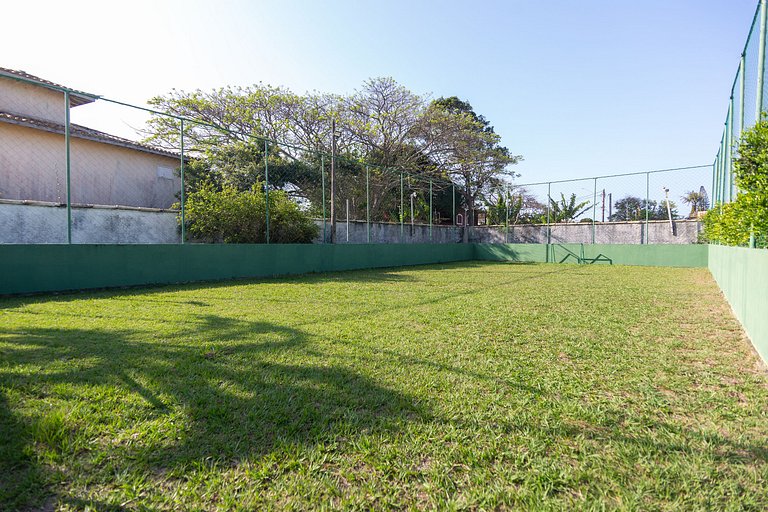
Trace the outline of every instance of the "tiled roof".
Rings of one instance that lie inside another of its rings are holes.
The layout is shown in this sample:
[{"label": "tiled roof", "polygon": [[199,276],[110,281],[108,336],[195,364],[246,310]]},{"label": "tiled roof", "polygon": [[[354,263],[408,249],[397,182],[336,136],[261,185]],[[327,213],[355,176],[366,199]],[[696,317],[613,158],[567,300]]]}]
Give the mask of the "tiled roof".
[{"label": "tiled roof", "polygon": [[[75,124],[70,124],[70,135],[77,138],[90,140],[103,143],[167,157],[180,158],[180,154],[133,141],[79,125]],[[31,117],[18,115],[0,111],[0,122],[19,125],[58,134],[64,134],[65,130],[63,124],[56,123]]]},{"label": "tiled roof", "polygon": [[55,83],[30,74],[20,70],[16,70],[0,67],[0,76],[7,76],[19,78],[24,82],[33,82],[59,90],[65,89],[70,91],[70,104],[72,107],[90,103],[96,100],[99,96],[79,91],[77,91]]}]

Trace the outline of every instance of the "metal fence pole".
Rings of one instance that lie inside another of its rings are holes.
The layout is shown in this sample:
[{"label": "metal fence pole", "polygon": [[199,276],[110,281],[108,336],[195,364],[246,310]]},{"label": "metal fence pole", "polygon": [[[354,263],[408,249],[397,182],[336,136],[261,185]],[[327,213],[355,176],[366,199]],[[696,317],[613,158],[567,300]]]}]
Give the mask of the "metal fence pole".
[{"label": "metal fence pole", "polygon": [[592,233],[592,244],[595,245],[596,231],[596,226],[595,222],[596,212],[596,208],[597,186],[597,178],[594,179],[593,198]]},{"label": "metal fence pole", "polygon": [[[547,220],[546,231],[546,241],[547,239],[546,249],[547,253],[546,258],[546,262],[550,262],[550,255],[551,233],[550,218],[551,196],[551,182],[548,183],[547,202],[547,214],[546,222]],[[551,259],[554,260],[554,255]]]},{"label": "metal fence pole", "polygon": [[400,205],[400,222],[401,226],[400,235],[400,240],[402,244],[404,241],[404,178],[402,170],[400,173],[400,200],[401,198]]},{"label": "metal fence pole", "polygon": [[725,202],[726,198],[725,192],[726,188],[726,180],[728,172],[727,166],[728,162],[727,153],[727,143],[726,134],[724,133],[722,141],[721,173],[720,186],[720,194],[721,202]]},{"label": "metal fence pole", "polygon": [[186,234],[185,217],[185,184],[184,139],[184,121],[182,118],[180,129],[180,177],[181,181],[180,188],[180,204],[181,226],[181,244],[185,243]]},{"label": "metal fence pole", "polygon": [[762,100],[764,84],[765,56],[766,24],[766,20],[768,12],[766,0],[760,0],[760,28],[758,54],[757,71],[756,109],[756,122],[760,121],[762,113]]},{"label": "metal fence pole", "polygon": [[452,183],[452,223],[455,227],[456,223],[456,214],[455,193],[455,184]]},{"label": "metal fence pole", "polygon": [[505,237],[505,243],[509,243],[509,213],[510,207],[509,203],[511,196],[509,189],[506,191],[505,204],[505,214],[506,212],[505,221],[506,228]]},{"label": "metal fence pole", "polygon": [[366,215],[367,237],[367,243],[371,243],[371,237],[370,214],[370,201],[369,178],[369,167],[370,166],[366,165]]},{"label": "metal fence pole", "polygon": [[744,129],[744,121],[745,117],[744,113],[745,107],[745,88],[746,84],[745,80],[745,76],[746,54],[743,52],[741,55],[740,66],[739,70],[740,76],[740,83],[739,122],[739,138]]},{"label": "metal fence pole", "polygon": [[321,178],[322,200],[323,229],[323,244],[327,243],[327,233],[326,210],[326,205],[325,182],[325,175],[324,158],[324,154],[321,154]]},{"label": "metal fence pole", "polygon": [[547,204],[547,215],[546,219],[547,225],[547,244],[550,244],[551,240],[550,216],[551,198],[551,183],[552,182],[548,183]]},{"label": "metal fence pole", "polygon": [[67,244],[72,244],[72,223],[71,200],[71,166],[70,143],[70,100],[69,91],[64,91],[65,113],[65,125],[64,129],[65,141],[65,155],[66,177],[66,200],[67,222]]},{"label": "metal fence pole", "polygon": [[726,149],[728,168],[728,173],[727,190],[729,202],[733,200],[733,196],[732,192],[734,180],[733,177],[733,111],[734,102],[733,97],[731,94],[728,113],[727,124],[727,149]]},{"label": "metal fence pole", "polygon": [[429,188],[429,208],[430,212],[429,215],[429,236],[431,242],[433,239],[433,182],[430,177]]},{"label": "metal fence pole", "polygon": [[649,207],[650,185],[650,173],[646,173],[646,187],[645,210],[645,228],[644,239],[645,239],[644,243],[647,245],[649,242]]},{"label": "metal fence pole", "polygon": [[265,152],[264,151],[265,173],[265,187],[266,209],[266,244],[270,244],[270,225],[269,202],[269,186],[268,163],[268,142],[265,138],[264,142],[264,146]]}]

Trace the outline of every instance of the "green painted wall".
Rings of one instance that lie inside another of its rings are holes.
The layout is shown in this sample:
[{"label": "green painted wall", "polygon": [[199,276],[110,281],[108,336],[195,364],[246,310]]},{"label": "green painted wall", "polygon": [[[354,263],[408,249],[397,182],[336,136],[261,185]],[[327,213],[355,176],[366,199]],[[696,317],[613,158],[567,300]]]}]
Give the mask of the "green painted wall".
[{"label": "green painted wall", "polygon": [[708,252],[706,245],[645,245],[563,244],[485,244],[476,244],[475,258],[480,260],[503,261],[536,262],[578,263],[581,258],[585,263],[599,264],[650,266],[693,267],[707,267]]},{"label": "green painted wall", "polygon": [[593,245],[565,244],[561,245],[519,244],[380,244],[320,245],[212,245],[198,244],[176,245],[75,245],[0,245],[0,259],[3,263],[0,278],[0,294],[10,294],[69,290],[283,275],[472,260],[575,263],[583,256],[590,263],[609,264],[706,267],[708,247],[701,245]]},{"label": "green painted wall", "polygon": [[741,323],[761,357],[768,363],[768,250],[713,245],[709,247],[709,269],[731,306],[736,317]]},{"label": "green painted wall", "polygon": [[0,294],[10,294],[211,280],[296,274],[471,260],[475,255],[471,244],[392,244],[336,245],[211,245],[197,244],[175,245],[75,245],[0,245],[0,259],[3,263],[0,278]]}]

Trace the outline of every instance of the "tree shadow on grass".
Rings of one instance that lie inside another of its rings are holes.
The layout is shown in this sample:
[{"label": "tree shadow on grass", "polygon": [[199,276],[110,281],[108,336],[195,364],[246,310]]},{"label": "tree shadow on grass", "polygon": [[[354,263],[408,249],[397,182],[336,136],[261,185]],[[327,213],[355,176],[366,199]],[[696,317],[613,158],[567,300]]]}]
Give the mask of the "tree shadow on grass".
[{"label": "tree shadow on grass", "polygon": [[[347,368],[329,365],[306,349],[311,336],[304,332],[264,322],[250,322],[209,315],[196,317],[184,330],[164,339],[147,339],[153,335],[145,331],[32,328],[19,333],[0,329],[0,403],[0,421],[3,459],[1,488],[10,490],[0,495],[0,509],[38,505],[41,495],[32,491],[52,475],[32,452],[41,443],[57,453],[64,472],[73,470],[72,465],[95,463],[86,459],[99,450],[104,472],[126,471],[159,474],[210,463],[232,464],[265,456],[289,446],[310,446],[334,439],[341,431],[348,435],[401,429],[406,422],[422,420],[430,414],[410,396],[385,388]],[[88,412],[62,422],[59,434],[40,439],[38,424],[47,422],[44,412],[49,405],[74,411],[85,408]],[[24,416],[12,409],[3,393],[12,391],[22,396],[30,415]],[[182,416],[182,424],[143,432],[142,425]],[[62,503],[83,497],[66,496],[66,490],[53,488]],[[61,441],[85,436],[79,443]]]}]

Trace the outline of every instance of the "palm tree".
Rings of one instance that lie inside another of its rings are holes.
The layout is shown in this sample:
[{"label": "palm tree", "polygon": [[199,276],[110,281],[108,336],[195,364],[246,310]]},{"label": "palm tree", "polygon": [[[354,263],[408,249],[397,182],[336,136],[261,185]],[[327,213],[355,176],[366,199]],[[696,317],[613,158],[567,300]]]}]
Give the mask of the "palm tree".
[{"label": "palm tree", "polygon": [[707,200],[706,193],[702,193],[702,191],[697,192],[692,190],[693,191],[688,191],[685,195],[681,197],[682,201],[687,204],[691,204],[691,210],[688,217],[692,218],[696,217],[697,212],[707,210]]}]

